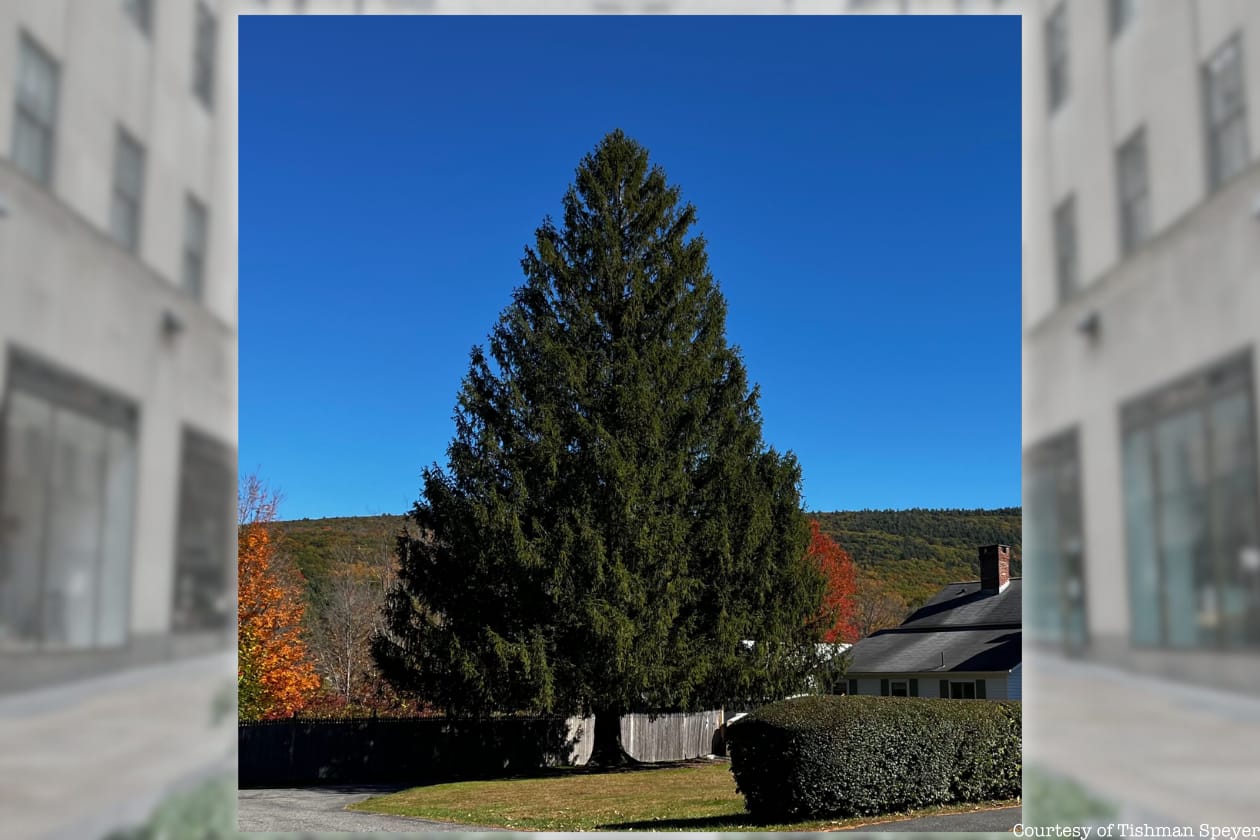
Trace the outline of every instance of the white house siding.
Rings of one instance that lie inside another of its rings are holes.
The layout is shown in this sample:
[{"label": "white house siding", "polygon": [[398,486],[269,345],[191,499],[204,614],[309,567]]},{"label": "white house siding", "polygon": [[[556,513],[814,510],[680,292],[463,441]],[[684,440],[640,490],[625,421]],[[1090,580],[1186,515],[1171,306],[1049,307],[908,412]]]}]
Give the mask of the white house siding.
[{"label": "white house siding", "polygon": [[1013,668],[1007,679],[1007,687],[1006,689],[1007,699],[1016,700],[1022,700],[1022,663]]},{"label": "white house siding", "polygon": [[[948,674],[933,673],[927,674],[893,675],[886,678],[892,680],[902,680],[917,679],[919,683],[919,696],[926,698],[940,697],[940,681],[944,679],[956,681],[985,680],[986,699],[1008,699],[1009,694],[1008,677],[1004,674],[972,674],[952,673]],[[858,695],[869,696],[880,696],[880,686],[882,677],[878,678],[857,677]],[[1009,699],[1018,699],[1018,679],[1016,675],[1014,689],[1017,694]]]}]

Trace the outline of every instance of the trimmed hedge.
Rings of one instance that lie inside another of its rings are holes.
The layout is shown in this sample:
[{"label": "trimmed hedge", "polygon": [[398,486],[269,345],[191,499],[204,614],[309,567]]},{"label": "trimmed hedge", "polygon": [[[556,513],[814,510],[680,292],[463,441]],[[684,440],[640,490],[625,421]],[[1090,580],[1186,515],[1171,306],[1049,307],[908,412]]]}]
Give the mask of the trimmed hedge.
[{"label": "trimmed hedge", "polygon": [[810,696],[769,704],[729,727],[727,737],[733,774],[750,814],[774,818],[878,815],[943,804],[1011,798],[1020,795],[1022,762],[1021,705],[1018,701],[967,701],[938,699],[848,696]]}]

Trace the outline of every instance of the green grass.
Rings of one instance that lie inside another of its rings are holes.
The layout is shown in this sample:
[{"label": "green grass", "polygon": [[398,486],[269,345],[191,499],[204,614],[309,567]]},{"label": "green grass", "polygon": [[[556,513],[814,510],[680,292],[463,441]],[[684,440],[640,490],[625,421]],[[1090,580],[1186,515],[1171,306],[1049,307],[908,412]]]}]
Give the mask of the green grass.
[{"label": "green grass", "polygon": [[[721,831],[766,830],[808,831],[852,827],[886,821],[888,817],[808,821],[790,824],[766,823],[747,814],[726,761],[700,765],[602,772],[570,769],[535,778],[451,783],[420,787],[364,801],[350,808],[364,811],[526,831],[639,830]],[[968,811],[1019,804],[1012,801],[926,809],[901,816],[905,817]]]}]

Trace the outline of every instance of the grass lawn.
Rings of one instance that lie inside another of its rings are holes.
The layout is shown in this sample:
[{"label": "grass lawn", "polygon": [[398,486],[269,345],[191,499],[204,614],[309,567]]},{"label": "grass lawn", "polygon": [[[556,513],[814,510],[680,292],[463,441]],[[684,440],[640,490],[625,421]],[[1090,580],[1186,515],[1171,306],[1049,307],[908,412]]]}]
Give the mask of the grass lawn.
[{"label": "grass lawn", "polygon": [[[728,831],[749,830],[778,830],[807,831],[855,827],[885,821],[890,817],[867,817],[838,820],[815,820],[790,824],[765,824],[747,814],[726,761],[651,769],[636,768],[608,773],[577,769],[560,770],[542,777],[440,784],[412,789],[366,800],[351,809],[529,831],[632,830]],[[1017,805],[1017,800],[1005,802],[939,807],[896,816],[921,816]]]}]

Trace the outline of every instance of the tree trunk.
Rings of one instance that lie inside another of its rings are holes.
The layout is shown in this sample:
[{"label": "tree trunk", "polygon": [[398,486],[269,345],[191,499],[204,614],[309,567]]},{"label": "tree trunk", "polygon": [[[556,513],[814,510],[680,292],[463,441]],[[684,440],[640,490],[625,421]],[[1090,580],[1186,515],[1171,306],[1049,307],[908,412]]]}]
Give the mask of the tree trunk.
[{"label": "tree trunk", "polygon": [[614,710],[597,710],[594,716],[594,743],[588,765],[598,767],[619,767],[639,763],[622,748],[620,726],[621,713]]}]

